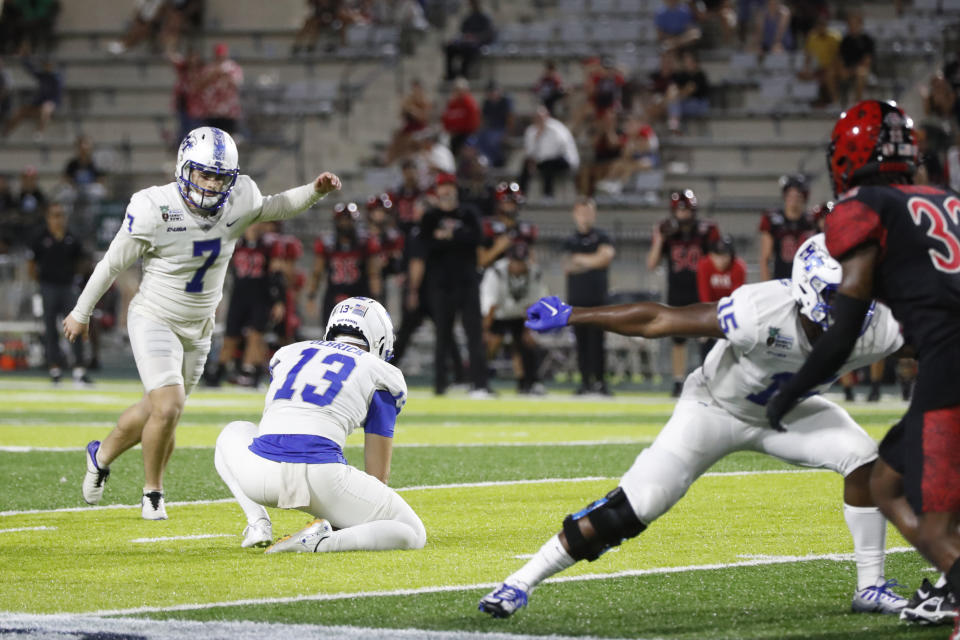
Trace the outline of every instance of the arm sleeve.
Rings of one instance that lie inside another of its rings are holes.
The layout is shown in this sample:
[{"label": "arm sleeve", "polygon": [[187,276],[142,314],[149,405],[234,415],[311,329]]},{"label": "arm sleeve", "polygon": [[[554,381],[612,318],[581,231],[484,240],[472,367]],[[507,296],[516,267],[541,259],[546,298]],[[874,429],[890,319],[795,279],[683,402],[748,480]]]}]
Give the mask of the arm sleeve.
[{"label": "arm sleeve", "polygon": [[323,197],[315,189],[312,183],[290,189],[278,194],[263,197],[261,209],[257,221],[263,221],[283,220],[294,217],[311,207]]},{"label": "arm sleeve", "polygon": [[145,253],[148,247],[148,243],[142,239],[136,237],[126,230],[126,222],[112,242],[103,258],[97,265],[78,299],[75,308],[71,311],[71,315],[75,320],[84,324],[88,322],[96,304],[111,286],[118,274],[126,269]]},{"label": "arm sleeve", "polygon": [[771,232],[771,223],[769,215],[765,212],[762,216],[761,221],[759,227],[759,231],[764,232]]},{"label": "arm sleeve", "polygon": [[492,266],[485,271],[482,279],[480,289],[480,297],[481,315],[486,316],[489,312],[491,307],[496,303],[499,275],[495,266]]},{"label": "arm sleeve", "polygon": [[560,124],[558,128],[562,137],[564,152],[564,156],[572,171],[576,170],[579,166],[580,160],[576,143],[570,131],[564,125]]},{"label": "arm sleeve", "polygon": [[367,416],[363,426],[365,433],[378,435],[389,438],[393,437],[397,417],[400,411],[392,394],[386,390],[378,390],[374,393],[367,411]]}]

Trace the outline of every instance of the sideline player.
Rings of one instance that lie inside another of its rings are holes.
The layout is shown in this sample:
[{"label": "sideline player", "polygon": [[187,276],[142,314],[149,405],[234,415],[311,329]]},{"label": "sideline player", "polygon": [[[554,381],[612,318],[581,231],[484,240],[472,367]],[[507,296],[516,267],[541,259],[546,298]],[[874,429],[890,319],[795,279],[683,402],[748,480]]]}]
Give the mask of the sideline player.
[{"label": "sideline player", "polygon": [[174,448],[174,433],[187,397],[201,376],[210,347],[216,308],[221,298],[226,271],[237,242],[248,226],[257,222],[290,218],[304,211],[329,192],[340,189],[340,178],[324,171],[313,182],[266,197],[248,175],[240,175],[237,148],[229,134],[215,127],[201,127],[190,132],[179,145],[174,182],[142,190],[133,195],[120,229],[85,286],[74,308],[63,323],[65,335],[70,342],[87,334],[92,309],[119,273],[142,257],[144,275],[137,294],[130,303],[127,322],[130,342],[146,395],[123,412],[104,442],[92,441],[87,445],[87,470],[82,487],[83,500],[92,505],[100,502],[111,462],[136,444],[142,443],[145,479],[141,504],[143,518],[153,520],[166,519],[162,475]]},{"label": "sideline player", "polygon": [[[818,228],[815,213],[806,209],[810,188],[806,177],[803,173],[781,176],[780,183],[783,205],[780,209],[764,212],[759,228],[760,236],[760,253],[759,257],[761,280],[790,278],[794,256],[799,246],[810,237],[816,233]],[[774,270],[769,269],[772,260]]]},{"label": "sideline player", "polygon": [[[672,192],[670,197],[671,215],[659,223],[654,229],[652,245],[647,258],[647,270],[654,270],[664,256],[667,263],[667,304],[673,306],[688,305],[699,301],[697,272],[700,259],[707,254],[710,246],[720,239],[719,229],[713,221],[697,219],[698,200],[691,189]],[[672,340],[671,358],[674,381],[672,395],[679,398],[687,368],[687,337],[675,336]]]},{"label": "sideline player", "polygon": [[[887,433],[880,446],[880,459],[872,472],[871,489],[884,513],[919,551],[946,576],[947,585],[955,596],[960,594],[960,393],[960,201],[960,194],[948,189],[912,184],[918,153],[911,119],[893,103],[864,100],[842,113],[833,129],[828,154],[828,168],[838,200],[825,220],[826,247],[843,265],[843,278],[836,291],[835,323],[823,337],[793,380],[783,386],[767,408],[769,423],[775,427],[792,414],[796,399],[836,370],[847,357],[872,296],[888,301],[918,357],[919,371],[910,405],[902,420]],[[951,637],[960,640],[960,616]]]},{"label": "sideline player", "polygon": [[[547,541],[532,559],[480,602],[480,609],[496,617],[506,617],[526,604],[529,592],[546,578],[584,559],[594,561],[605,551],[642,532],[681,499],[691,484],[718,460],[737,450],[753,450],[805,467],[830,469],[844,475],[844,516],[853,538],[858,576],[851,609],[856,612],[898,613],[907,601],[889,589],[884,573],[886,521],[870,497],[869,474],[877,453],[876,443],[841,407],[820,396],[805,397],[784,433],[766,426],[764,406],[779,385],[797,370],[830,321],[829,299],[822,294],[841,280],[840,265],[827,254],[820,234],[803,244],[794,263],[793,279],[746,284],[718,302],[676,308],[648,302],[595,308],[571,307],[555,297],[542,298],[528,310],[528,327],[541,331],[587,324],[625,335],[651,338],[678,335],[721,338],[701,366],[688,376],[672,416],[651,446],[640,453],[615,490],[564,520],[561,532]],[[857,368],[899,349],[903,342],[889,309],[877,305],[843,370]]]},{"label": "sideline player", "polygon": [[[365,550],[422,549],[427,536],[419,518],[401,496],[387,486],[395,422],[408,394],[402,372],[386,362],[391,358],[394,336],[389,316],[381,304],[369,298],[352,297],[336,305],[328,318],[324,340],[294,343],[279,350],[270,363],[273,379],[260,425],[238,420],[227,425],[218,438],[215,451],[215,468],[238,501],[248,521],[241,547],[261,546],[272,542],[272,525],[264,506],[304,510],[318,518],[304,529],[282,539],[267,549],[267,553]],[[342,449],[349,434],[359,426],[365,430],[364,456],[366,473],[347,464]]]}]

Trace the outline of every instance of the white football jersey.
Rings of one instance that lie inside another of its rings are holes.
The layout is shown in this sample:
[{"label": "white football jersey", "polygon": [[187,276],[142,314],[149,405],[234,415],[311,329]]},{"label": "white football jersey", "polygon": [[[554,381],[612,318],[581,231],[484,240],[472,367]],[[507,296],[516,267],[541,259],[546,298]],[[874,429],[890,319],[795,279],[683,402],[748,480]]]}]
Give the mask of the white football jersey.
[{"label": "white football jersey", "polygon": [[191,213],[185,204],[175,183],[147,188],[132,195],[119,235],[124,233],[147,244],[143,257],[143,277],[134,304],[156,316],[177,324],[204,320],[213,315],[222,296],[224,280],[236,243],[247,227],[257,221],[263,204],[263,197],[254,181],[248,176],[241,174],[223,207],[213,216],[207,218]]},{"label": "white football jersey", "polygon": [[347,436],[366,422],[369,407],[377,391],[385,391],[391,395],[398,413],[406,402],[407,388],[403,375],[399,369],[368,352],[344,343],[328,341],[303,341],[286,346],[277,351],[270,364],[272,381],[266,395],[264,412],[259,427],[259,435],[274,434],[301,434],[322,436],[344,447]]},{"label": "white football jersey", "polygon": [[[733,415],[748,423],[766,425],[765,406],[775,391],[803,365],[813,348],[802,329],[798,307],[791,293],[789,280],[774,280],[760,283],[744,285],[718,302],[717,310],[719,322],[727,340],[720,340],[710,352],[703,365],[703,374],[709,391],[716,401]],[[867,328],[857,341],[852,354],[837,374],[843,374],[883,358],[899,349],[903,343],[899,326],[886,306],[877,303]],[[815,387],[817,393],[827,390],[833,381]]]}]

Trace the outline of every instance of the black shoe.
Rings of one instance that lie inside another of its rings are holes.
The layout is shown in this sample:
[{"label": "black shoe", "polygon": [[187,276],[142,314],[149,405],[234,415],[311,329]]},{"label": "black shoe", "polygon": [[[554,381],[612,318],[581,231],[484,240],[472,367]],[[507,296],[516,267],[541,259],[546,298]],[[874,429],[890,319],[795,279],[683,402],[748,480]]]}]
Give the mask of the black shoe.
[{"label": "black shoe", "polygon": [[844,397],[847,402],[854,402],[855,398],[854,392],[852,387],[844,387]]},{"label": "black shoe", "polygon": [[675,398],[680,397],[683,387],[683,382],[679,381],[675,381],[672,389],[671,396]]},{"label": "black shoe", "polygon": [[613,395],[605,383],[601,382],[598,382],[593,384],[592,391],[593,393],[609,397]]},{"label": "black shoe", "polygon": [[900,614],[900,619],[909,622],[925,625],[952,624],[957,617],[957,600],[947,587],[936,588],[925,577],[920,587],[910,599]]},{"label": "black shoe", "polygon": [[49,370],[49,375],[52,383],[57,385],[61,381],[62,375],[62,370],[58,367],[54,367]]},{"label": "black shoe", "polygon": [[913,383],[912,382],[901,382],[901,392],[902,400],[907,401],[911,400]]},{"label": "black shoe", "polygon": [[867,398],[867,402],[879,402],[881,396],[880,389],[879,385],[871,385],[871,390]]},{"label": "black shoe", "polygon": [[92,371],[98,371],[102,368],[98,358],[93,358],[87,366],[87,370]]}]

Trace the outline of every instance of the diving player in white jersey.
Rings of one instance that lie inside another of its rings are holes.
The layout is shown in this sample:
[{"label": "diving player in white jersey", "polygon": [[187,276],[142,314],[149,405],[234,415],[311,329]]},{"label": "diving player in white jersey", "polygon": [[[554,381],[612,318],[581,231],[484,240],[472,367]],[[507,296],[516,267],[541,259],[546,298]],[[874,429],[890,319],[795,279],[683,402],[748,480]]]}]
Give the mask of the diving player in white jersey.
[{"label": "diving player in white jersey", "polygon": [[[561,533],[550,538],[526,565],[505,579],[504,583],[481,600],[480,609],[496,617],[507,617],[526,604],[530,591],[545,579],[583,559],[593,561],[610,548],[639,534],[680,500],[692,483],[719,459],[737,450],[759,451],[794,464],[834,470],[844,476],[844,516],[853,538],[858,578],[851,609],[856,612],[898,613],[907,601],[892,591],[884,576],[886,521],[870,496],[869,475],[878,451],[876,443],[842,408],[819,395],[807,397],[790,413],[783,432],[768,428],[763,407],[779,385],[801,367],[814,342],[830,322],[830,299],[842,277],[839,264],[827,253],[821,234],[808,239],[797,251],[791,279],[744,285],[718,302],[675,307],[648,302],[607,307],[573,308],[556,297],[544,297],[528,309],[528,327],[540,331],[587,324],[625,335],[653,337],[677,336],[722,338],[709,353],[703,365],[688,376],[672,416],[650,447],[642,451],[614,491],[564,520]],[[878,303],[841,374],[871,363],[898,350],[904,344],[890,310]],[[824,392],[831,380],[817,389]]]},{"label": "diving player in white jersey", "polygon": [[163,494],[163,473],[174,447],[174,432],[186,400],[202,373],[210,345],[216,307],[221,298],[225,275],[236,243],[247,227],[257,222],[286,219],[303,212],[328,193],[340,188],[340,178],[325,171],[312,182],[271,196],[263,196],[250,176],[239,174],[237,147],[228,133],[214,127],[201,127],[190,132],[179,145],[174,182],[141,190],[132,196],[120,229],[91,276],[71,313],[63,320],[64,333],[71,342],[86,335],[94,306],[120,273],[142,257],[143,275],[138,292],[129,305],[128,334],[145,393],[141,400],[124,411],[104,441],[91,441],[86,448],[87,469],[81,492],[87,504],[99,503],[112,461],[138,443],[142,443],[145,478],[142,501],[142,518],[156,520],[167,518]]},{"label": "diving player in white jersey", "polygon": [[[215,468],[238,501],[248,521],[241,547],[263,546],[272,542],[272,525],[264,506],[299,509],[319,518],[303,529],[274,543],[266,552],[324,552],[361,550],[420,549],[426,543],[426,532],[419,518],[401,496],[387,486],[395,421],[406,400],[407,388],[401,371],[387,362],[391,358],[394,337],[391,319],[381,304],[369,298],[352,297],[336,305],[329,316],[323,340],[298,342],[280,349],[270,363],[272,379],[259,427],[251,422],[231,421],[218,437],[215,452]],[[360,426],[365,430],[364,455],[366,473],[347,464],[342,449],[348,435]]]}]

